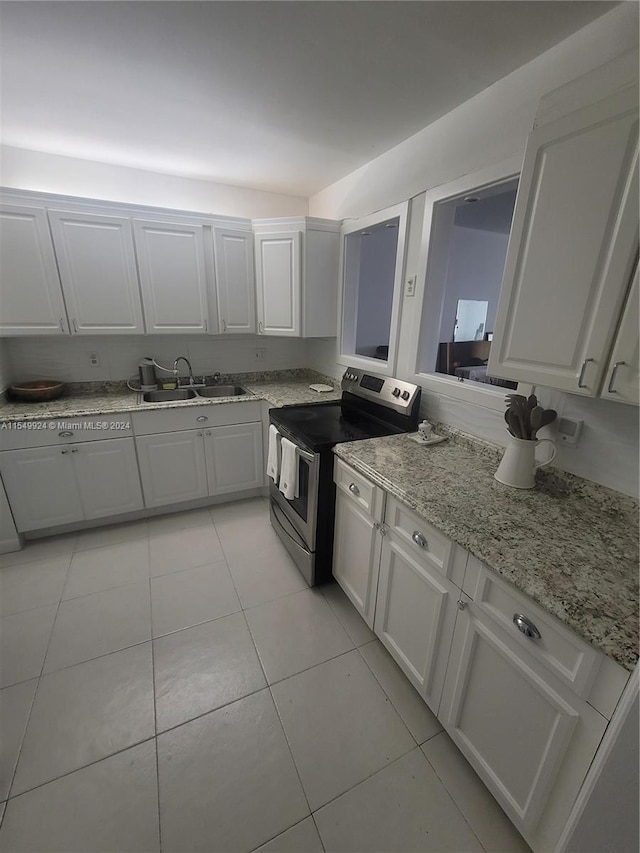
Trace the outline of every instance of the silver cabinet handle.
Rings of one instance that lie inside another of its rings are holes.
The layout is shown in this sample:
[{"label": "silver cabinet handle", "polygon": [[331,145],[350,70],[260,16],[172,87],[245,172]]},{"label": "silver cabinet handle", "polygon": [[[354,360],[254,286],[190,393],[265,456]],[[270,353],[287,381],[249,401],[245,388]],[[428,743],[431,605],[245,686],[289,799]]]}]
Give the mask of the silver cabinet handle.
[{"label": "silver cabinet handle", "polygon": [[196,417],[196,421],[199,422],[204,422],[208,421],[208,417],[206,416],[201,415],[201,416]]},{"label": "silver cabinet handle", "polygon": [[60,318],[60,330],[64,333],[65,331],[63,318]]},{"label": "silver cabinet handle", "polygon": [[62,456],[63,455],[68,453],[68,450],[67,449],[63,449],[61,452]]},{"label": "silver cabinet handle", "polygon": [[356,496],[359,496],[360,492],[359,488],[355,483],[351,483],[348,488],[350,492]]},{"label": "silver cabinet handle", "polygon": [[540,639],[541,635],[534,623],[529,620],[526,616],[516,613],[513,617],[513,621],[519,631],[529,638],[534,639]]},{"label": "silver cabinet handle", "polygon": [[377,521],[373,523],[373,527],[376,531],[380,529],[381,528],[381,524]]},{"label": "silver cabinet handle", "polygon": [[381,536],[385,536],[387,534],[387,530],[384,525],[385,524],[381,524],[380,527],[380,534]]},{"label": "silver cabinet handle", "polygon": [[419,547],[424,548],[428,548],[428,542],[424,535],[418,531],[414,531],[412,535],[413,540]]},{"label": "silver cabinet handle", "polygon": [[63,431],[58,433],[59,437],[69,437],[73,436],[73,432],[71,431]]},{"label": "silver cabinet handle", "polygon": [[459,610],[463,610],[467,607],[467,603],[463,600],[462,599],[458,599],[457,601],[457,605]]},{"label": "silver cabinet handle", "polygon": [[73,453],[77,453],[78,452],[78,448],[72,448],[71,452]]},{"label": "silver cabinet handle", "polygon": [[258,329],[260,334],[262,334],[263,328],[263,324],[261,320],[258,325]]},{"label": "silver cabinet handle", "polygon": [[207,332],[208,332],[208,322],[205,318],[204,323],[204,331]]},{"label": "silver cabinet handle", "polygon": [[74,317],[73,322],[73,328],[75,333],[78,333],[78,328],[77,321]]},{"label": "silver cabinet handle", "polygon": [[610,393],[619,393],[615,390],[614,385],[616,374],[619,367],[627,363],[624,361],[619,361],[614,364],[611,375],[607,390],[609,394]]},{"label": "silver cabinet handle", "polygon": [[578,388],[586,388],[587,384],[584,381],[584,377],[586,370],[588,364],[595,360],[592,358],[587,358],[583,361],[578,379]]},{"label": "silver cabinet handle", "polygon": [[198,431],[197,434],[197,436],[203,436],[203,432],[202,431]]},{"label": "silver cabinet handle", "polygon": [[223,332],[226,332],[226,322],[223,318],[222,322]]}]

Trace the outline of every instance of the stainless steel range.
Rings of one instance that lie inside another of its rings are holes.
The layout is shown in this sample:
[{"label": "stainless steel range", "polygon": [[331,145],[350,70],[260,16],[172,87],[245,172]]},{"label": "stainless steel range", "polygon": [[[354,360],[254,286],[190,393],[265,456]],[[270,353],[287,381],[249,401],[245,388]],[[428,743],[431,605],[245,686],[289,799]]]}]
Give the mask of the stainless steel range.
[{"label": "stainless steel range", "polygon": [[421,390],[418,386],[394,378],[378,376],[355,368],[347,368],[342,380],[342,397],[340,401],[288,406],[270,410],[270,423],[276,426],[279,434],[295,444],[298,461],[298,480],[295,498],[287,499],[273,479],[269,479],[271,523],[310,586],[325,582],[331,578],[335,503],[332,447],[337,443],[417,430]]}]

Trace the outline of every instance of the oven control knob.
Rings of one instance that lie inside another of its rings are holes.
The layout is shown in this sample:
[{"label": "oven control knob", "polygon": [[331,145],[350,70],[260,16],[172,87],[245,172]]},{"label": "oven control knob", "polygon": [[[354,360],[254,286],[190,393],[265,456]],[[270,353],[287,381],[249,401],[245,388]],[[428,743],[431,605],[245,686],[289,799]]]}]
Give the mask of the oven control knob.
[{"label": "oven control knob", "polygon": [[395,388],[392,393],[395,398],[399,397],[401,392],[399,388]]},{"label": "oven control knob", "polygon": [[402,392],[402,396],[401,394],[403,400],[408,400],[410,396],[410,393],[406,390]]}]

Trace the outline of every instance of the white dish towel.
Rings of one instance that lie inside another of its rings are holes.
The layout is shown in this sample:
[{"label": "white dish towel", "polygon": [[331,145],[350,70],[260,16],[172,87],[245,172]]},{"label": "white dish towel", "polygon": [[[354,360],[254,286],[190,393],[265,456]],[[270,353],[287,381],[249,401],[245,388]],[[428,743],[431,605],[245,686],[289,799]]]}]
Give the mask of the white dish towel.
[{"label": "white dish towel", "polygon": [[297,447],[294,443],[283,437],[281,440],[281,460],[279,489],[287,500],[292,500],[299,495],[298,456]]},{"label": "white dish towel", "polygon": [[269,428],[268,457],[267,464],[267,475],[273,480],[277,486],[280,470],[280,435],[275,425],[271,424]]}]

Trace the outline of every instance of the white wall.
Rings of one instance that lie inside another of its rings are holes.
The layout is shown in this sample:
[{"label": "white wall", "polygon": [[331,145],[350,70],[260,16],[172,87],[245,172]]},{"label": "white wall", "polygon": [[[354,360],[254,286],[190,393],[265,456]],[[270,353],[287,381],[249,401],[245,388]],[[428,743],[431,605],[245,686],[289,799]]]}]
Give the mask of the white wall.
[{"label": "white wall", "polygon": [[12,373],[9,362],[9,353],[6,341],[4,339],[0,339],[0,394],[12,383]]},{"label": "white wall", "polygon": [[608,13],[501,80],[416,134],[317,194],[310,199],[310,215],[331,218],[359,217],[413,197],[423,191],[523,152],[526,136],[530,132],[538,101],[543,95],[638,45],[638,4],[625,1]]},{"label": "white wall", "polygon": [[[635,3],[623,3],[601,18],[483,92],[401,144],[310,199],[310,215],[338,218],[363,216],[411,197],[409,232],[404,279],[417,273],[425,190],[517,155],[522,157],[539,98],[547,92],[638,46],[638,9]],[[584,419],[585,426],[578,448],[559,447],[556,463],[560,468],[634,496],[638,495],[638,411],[633,407],[542,390],[546,402],[563,414]],[[441,393],[423,393],[425,415],[500,444],[507,443],[503,414]],[[409,351],[415,311],[415,301],[405,296],[402,301],[397,375],[408,379],[414,374],[415,354]],[[308,342],[308,366],[339,378],[345,369],[336,363],[336,340],[332,339]]]},{"label": "white wall", "polygon": [[488,305],[485,331],[493,331],[508,242],[508,235],[471,228],[453,226],[449,251],[449,258],[439,342],[452,340],[457,311],[457,300],[463,299],[488,301]]},{"label": "white wall", "polygon": [[252,218],[304,215],[308,212],[308,199],[226,185],[204,180],[198,180],[11,147],[3,146],[0,150],[0,181],[4,187],[60,194],[119,202],[179,209],[197,212]]},{"label": "white wall", "polygon": [[[159,335],[155,336],[82,336],[53,339],[49,337],[13,338],[5,341],[8,357],[8,367],[15,380],[56,379],[67,382],[78,381],[123,380],[137,373],[137,363],[143,356],[153,356],[161,364],[171,367],[175,358],[181,354],[190,360],[195,373],[236,373],[305,367],[307,362],[305,341],[301,339],[243,336],[206,338],[198,336]],[[98,354],[99,365],[95,368],[89,364],[89,353]],[[256,359],[256,349],[266,349],[266,358],[263,362]],[[185,368],[181,363],[180,372]]]}]

